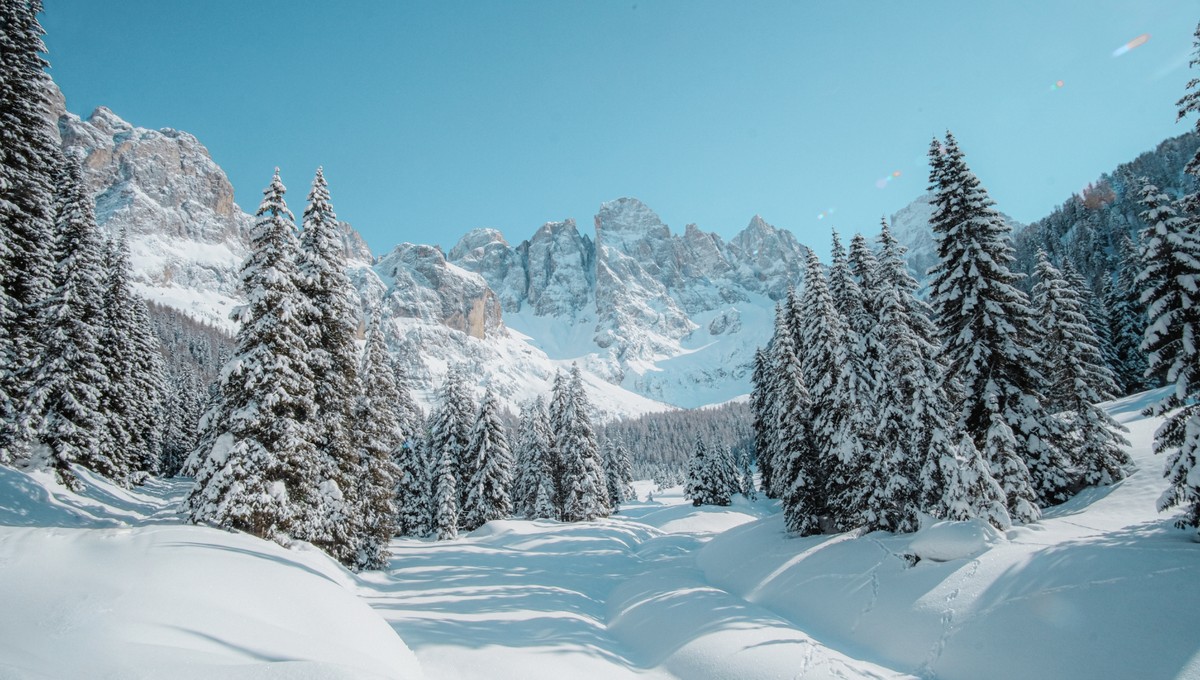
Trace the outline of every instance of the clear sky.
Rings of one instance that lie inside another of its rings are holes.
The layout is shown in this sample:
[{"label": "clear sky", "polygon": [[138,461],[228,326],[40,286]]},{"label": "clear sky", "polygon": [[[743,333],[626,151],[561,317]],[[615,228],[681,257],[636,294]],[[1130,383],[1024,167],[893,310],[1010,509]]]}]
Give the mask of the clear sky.
[{"label": "clear sky", "polygon": [[[879,217],[896,211],[923,192],[927,179],[924,157],[932,136],[950,129],[1001,209],[1022,222],[1037,219],[1102,173],[1190,127],[1192,121],[1175,123],[1175,103],[1190,75],[1187,65],[1200,6],[1195,0],[775,2],[623,1],[161,0],[44,0],[49,60],[71,111],[85,115],[102,104],[137,126],[181,128],[198,136],[229,175],[241,206],[252,213],[275,165],[280,166],[297,215],[316,166],[324,165],[337,213],[360,230],[378,255],[403,240],[451,246],[468,228],[496,227],[515,245],[546,221],[575,217],[587,234],[600,202],[623,196],[640,197],[678,233],[690,222],[729,238],[757,213],[825,253],[829,228],[875,233]],[[1150,40],[1117,57],[1113,51],[1144,33]]]}]

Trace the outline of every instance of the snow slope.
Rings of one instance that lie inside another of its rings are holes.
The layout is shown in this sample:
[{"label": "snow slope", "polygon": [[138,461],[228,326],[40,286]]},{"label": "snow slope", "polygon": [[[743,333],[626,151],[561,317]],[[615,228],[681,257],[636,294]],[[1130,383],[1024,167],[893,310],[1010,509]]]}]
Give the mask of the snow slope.
[{"label": "snow slope", "polygon": [[182,482],[157,483],[131,494],[92,479],[83,497],[60,491],[47,480],[0,468],[0,615],[0,678],[153,677],[402,677],[459,678],[898,678],[983,679],[1200,678],[1200,545],[1153,508],[1162,489],[1161,460],[1149,452],[1157,420],[1138,415],[1153,394],[1110,403],[1110,413],[1129,426],[1136,472],[1115,487],[1088,490],[1033,525],[1002,533],[976,523],[938,523],[910,536],[878,533],[795,538],[786,535],[776,502],[739,500],[727,508],[693,508],[675,489],[654,491],[654,500],[630,504],[615,517],[586,524],[499,520],[454,541],[395,540],[390,569],[352,576],[309,548],[287,550],[238,534],[178,525],[171,508],[183,492]]},{"label": "snow slope", "polygon": [[[930,530],[909,537],[877,533],[858,538],[839,536],[784,540],[782,520],[776,516],[723,533],[702,550],[697,561],[709,581],[792,621],[830,646],[921,676],[943,678],[1200,678],[1200,589],[1200,546],[1153,508],[1163,487],[1162,460],[1148,453],[1158,419],[1143,419],[1137,411],[1151,401],[1143,395],[1114,402],[1109,412],[1128,426],[1138,471],[1114,487],[1089,490],[1047,513],[1040,523],[1011,530],[989,550],[938,563],[925,559],[912,566],[904,556],[915,552]],[[941,549],[962,547],[961,537],[949,536],[939,544],[925,543]]]},{"label": "snow slope", "polygon": [[179,524],[172,510],[186,484],[154,482],[142,492],[117,490],[83,472],[89,488],[82,497],[61,490],[46,476],[31,477],[0,466],[0,643],[0,679],[76,678],[285,678],[406,679],[423,677],[413,654],[381,619],[351,593],[352,576],[316,550],[289,550],[242,534]]}]

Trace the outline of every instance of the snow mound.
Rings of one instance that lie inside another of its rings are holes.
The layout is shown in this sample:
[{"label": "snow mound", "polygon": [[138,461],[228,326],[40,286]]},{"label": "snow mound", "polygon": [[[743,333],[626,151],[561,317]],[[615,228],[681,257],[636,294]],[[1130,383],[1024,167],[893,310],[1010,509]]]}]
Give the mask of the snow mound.
[{"label": "snow mound", "polygon": [[937,522],[915,534],[909,544],[909,551],[921,559],[937,562],[945,562],[976,557],[1006,539],[1004,535],[982,519],[958,522],[948,521]]},{"label": "snow mound", "polygon": [[56,485],[48,474],[30,475],[0,466],[0,618],[0,678],[141,678],[406,679],[423,677],[415,656],[383,619],[355,595],[356,579],[316,549],[289,550],[244,534],[180,524],[175,510],[186,480],[155,481],[136,490],[121,489],[79,469],[86,490],[79,496]]}]

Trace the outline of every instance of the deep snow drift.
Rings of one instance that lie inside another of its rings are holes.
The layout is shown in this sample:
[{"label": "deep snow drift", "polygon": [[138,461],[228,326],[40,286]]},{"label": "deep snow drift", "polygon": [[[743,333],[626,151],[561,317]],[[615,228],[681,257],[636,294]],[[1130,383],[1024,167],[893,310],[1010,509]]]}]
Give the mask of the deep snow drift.
[{"label": "deep snow drift", "polygon": [[60,491],[46,478],[0,469],[0,668],[0,678],[156,677],[413,678],[711,678],[1200,678],[1200,545],[1153,508],[1163,484],[1160,460],[1148,452],[1156,420],[1137,414],[1152,394],[1111,403],[1109,412],[1129,426],[1137,472],[1115,487],[1087,490],[1034,525],[1000,533],[975,523],[941,523],[910,536],[870,533],[789,539],[773,501],[739,502],[728,508],[693,508],[673,490],[625,508],[617,517],[585,524],[501,520],[452,542],[397,540],[390,570],[352,575],[310,548],[288,550],[238,534],[177,524],[172,508],[184,491],[184,482],[155,483],[132,494],[91,479],[83,497]]}]

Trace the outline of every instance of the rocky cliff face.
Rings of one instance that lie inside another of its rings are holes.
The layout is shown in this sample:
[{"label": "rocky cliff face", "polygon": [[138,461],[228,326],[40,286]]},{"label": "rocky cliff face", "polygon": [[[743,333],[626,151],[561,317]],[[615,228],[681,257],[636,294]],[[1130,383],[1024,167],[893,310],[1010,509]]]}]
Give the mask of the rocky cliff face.
[{"label": "rocky cliff face", "polygon": [[85,120],[61,110],[57,122],[64,149],[83,155],[84,179],[95,194],[97,221],[109,234],[127,233],[139,291],[148,298],[178,308],[197,318],[230,329],[229,313],[237,303],[238,268],[248,253],[248,234],[253,221],[233,202],[233,187],[201,143],[189,134],[169,129],[155,131],[134,127],[103,106]]},{"label": "rocky cliff face", "polygon": [[381,297],[386,315],[439,324],[477,339],[483,339],[503,333],[502,313],[498,298],[482,277],[447,262],[442,252],[434,246],[403,243],[381,259],[373,270],[386,287]]}]

